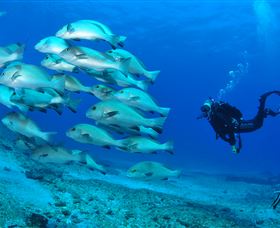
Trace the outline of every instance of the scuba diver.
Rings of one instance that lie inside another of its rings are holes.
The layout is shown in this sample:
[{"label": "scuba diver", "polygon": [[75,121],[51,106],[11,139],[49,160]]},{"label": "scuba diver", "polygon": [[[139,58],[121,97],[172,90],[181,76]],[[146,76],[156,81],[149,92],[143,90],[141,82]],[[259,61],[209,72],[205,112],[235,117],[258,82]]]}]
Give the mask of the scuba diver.
[{"label": "scuba diver", "polygon": [[201,106],[202,115],[198,117],[198,119],[207,118],[207,119],[215,131],[216,133],[216,139],[220,138],[225,141],[229,143],[232,147],[232,151],[235,153],[239,153],[242,147],[242,143],[240,133],[245,133],[255,131],[263,126],[264,119],[268,116],[276,116],[280,113],[280,109],[276,111],[265,107],[266,100],[270,95],[275,94],[280,95],[280,91],[271,91],[262,95],[259,100],[260,105],[259,105],[257,114],[253,119],[249,120],[243,120],[243,116],[241,112],[236,108],[227,103],[220,101],[216,101],[210,98],[211,99],[206,100],[202,107]]}]

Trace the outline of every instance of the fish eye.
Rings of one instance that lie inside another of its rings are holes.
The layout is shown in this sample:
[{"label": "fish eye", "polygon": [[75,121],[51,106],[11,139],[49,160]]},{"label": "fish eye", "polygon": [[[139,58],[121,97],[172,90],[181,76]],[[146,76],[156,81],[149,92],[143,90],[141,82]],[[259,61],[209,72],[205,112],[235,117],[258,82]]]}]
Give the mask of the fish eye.
[{"label": "fish eye", "polygon": [[130,171],[132,172],[130,173],[134,173],[138,170],[134,169]]},{"label": "fish eye", "polygon": [[97,85],[96,88],[99,88],[101,86]]},{"label": "fish eye", "polygon": [[96,110],[96,106],[93,106],[92,110]]},{"label": "fish eye", "polygon": [[125,92],[121,90],[120,93],[124,94],[123,93]]},{"label": "fish eye", "polygon": [[71,131],[75,131],[76,129],[77,128],[72,128]]},{"label": "fish eye", "polygon": [[109,51],[107,52],[109,53],[113,53],[113,51],[111,50]]},{"label": "fish eye", "polygon": [[16,92],[13,92],[12,95],[16,95]]}]

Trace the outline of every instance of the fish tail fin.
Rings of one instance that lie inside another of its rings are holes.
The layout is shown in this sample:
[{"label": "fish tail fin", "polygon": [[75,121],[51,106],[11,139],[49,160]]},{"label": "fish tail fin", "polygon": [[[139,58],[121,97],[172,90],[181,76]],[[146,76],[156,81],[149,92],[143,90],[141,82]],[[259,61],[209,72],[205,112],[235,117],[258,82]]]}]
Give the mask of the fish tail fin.
[{"label": "fish tail fin", "polygon": [[52,136],[58,133],[56,132],[43,132],[41,136],[42,139],[48,142],[50,141]]},{"label": "fish tail fin", "polygon": [[92,91],[93,87],[83,86],[79,92],[78,90],[77,93],[80,93],[80,91],[87,93],[94,95],[93,93],[93,89]]},{"label": "fish tail fin", "polygon": [[128,73],[128,69],[130,64],[131,58],[125,58],[127,59],[122,59],[119,63],[119,70],[126,75]]},{"label": "fish tail fin", "polygon": [[58,77],[54,76],[52,80],[53,86],[53,87],[59,94],[63,94],[64,93],[65,85],[65,77],[61,76],[63,77]]},{"label": "fish tail fin", "polygon": [[54,111],[60,115],[62,115],[63,111],[63,105],[61,104],[52,104],[51,107]]},{"label": "fish tail fin", "polygon": [[141,89],[145,91],[147,91],[149,84],[149,82],[145,81],[141,80],[143,81],[138,81],[137,84],[137,86]]},{"label": "fish tail fin", "polygon": [[63,98],[60,96],[55,96],[57,97],[53,97],[51,100],[51,104],[58,104],[63,103]]},{"label": "fish tail fin", "polygon": [[10,54],[15,53],[20,57],[18,58],[16,59],[19,60],[21,56],[21,59],[25,48],[25,45],[21,43],[18,42],[7,46],[5,50]]},{"label": "fish tail fin", "polygon": [[182,174],[182,170],[173,170],[172,172],[172,176],[177,177],[178,177]]},{"label": "fish tail fin", "polygon": [[143,134],[147,134],[148,135],[152,138],[154,139],[158,138],[159,134],[158,132],[151,128],[147,128],[142,126],[138,127],[140,128],[140,132]]},{"label": "fish tail fin", "polygon": [[79,103],[80,105],[81,99],[74,99],[68,98],[67,101],[67,106],[72,112],[77,113],[77,110]]},{"label": "fish tail fin", "polygon": [[126,36],[113,35],[111,38],[111,44],[113,49],[115,49],[118,47],[116,46],[124,47],[124,43],[127,38]]},{"label": "fish tail fin", "polygon": [[17,48],[16,52],[18,56],[18,60],[21,60],[23,57],[24,52],[25,48],[25,45],[20,43],[15,44],[18,46],[18,50]]},{"label": "fish tail fin", "polygon": [[167,117],[171,109],[169,108],[167,108],[161,107],[159,111],[160,111],[160,115],[164,117]]},{"label": "fish tail fin", "polygon": [[164,150],[171,154],[174,154],[174,143],[171,141],[169,141],[167,142],[162,145]]},{"label": "fish tail fin", "polygon": [[155,71],[146,71],[144,75],[151,80],[152,83],[154,83],[156,79],[160,72],[159,70]]},{"label": "fish tail fin", "polygon": [[88,167],[89,166],[91,168],[95,169],[99,171],[103,174],[105,175],[106,173],[106,171],[103,166],[96,164],[96,163],[92,158],[90,155],[86,154],[85,157],[85,161]]},{"label": "fish tail fin", "polygon": [[161,118],[156,118],[148,120],[150,121],[150,127],[154,130],[160,134],[162,133],[163,124],[165,123],[166,117],[159,117]]}]

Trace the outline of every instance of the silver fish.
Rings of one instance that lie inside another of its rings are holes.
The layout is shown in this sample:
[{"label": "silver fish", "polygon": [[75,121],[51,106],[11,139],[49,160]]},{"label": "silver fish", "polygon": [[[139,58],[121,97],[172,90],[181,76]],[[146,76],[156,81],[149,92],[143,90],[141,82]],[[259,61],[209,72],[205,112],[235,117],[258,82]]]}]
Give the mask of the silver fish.
[{"label": "silver fish", "polygon": [[78,40],[82,39],[89,40],[103,40],[109,43],[114,48],[116,48],[119,44],[119,46],[123,47],[126,37],[113,34],[111,30],[108,27],[101,23],[93,20],[78,20],[80,21],[73,22],[66,25],[61,28],[56,34],[56,36],[65,39],[69,39]]},{"label": "silver fish", "polygon": [[171,154],[173,154],[173,144],[171,141],[161,144],[158,142],[154,140],[139,136],[132,136],[121,140],[122,144],[122,147],[119,148],[123,150],[132,153],[157,153],[157,151],[166,151]]},{"label": "silver fish", "polygon": [[150,95],[143,91],[135,88],[124,88],[114,93],[114,97],[121,101],[122,102],[128,105],[139,109],[144,111],[151,112],[155,112],[159,113],[163,116],[168,116],[169,110],[170,112],[170,108],[167,108],[159,107],[156,102]]},{"label": "silver fish", "polygon": [[36,137],[40,138],[45,141],[50,141],[51,134],[52,135],[57,133],[53,132],[42,132],[38,126],[30,119],[22,114],[20,113],[12,112],[8,114],[2,119],[2,123],[9,129],[14,132],[25,136],[29,138]]},{"label": "silver fish", "polygon": [[177,177],[180,175],[181,171],[177,170],[172,170],[166,167],[162,164],[157,162],[147,161],[143,161],[145,162],[140,162],[129,168],[127,172],[127,176],[133,178],[147,180],[166,180],[171,177]]},{"label": "silver fish", "polygon": [[85,47],[81,47],[73,46],[67,48],[60,53],[59,54],[60,57],[67,61],[67,62],[72,64],[83,69],[85,68],[88,69],[92,69],[98,71],[103,71],[107,69],[112,69],[119,70],[125,73],[128,71],[127,67],[128,67],[130,59],[125,59],[121,61],[116,61],[111,57],[105,54],[95,50]]},{"label": "silver fish", "polygon": [[126,74],[118,70],[108,69],[109,70],[105,70],[102,72],[98,72],[91,70],[87,70],[86,72],[98,80],[106,83],[111,84],[117,85],[121,87],[130,87],[132,86],[137,87],[143,90],[147,90],[150,83],[146,81],[142,80],[136,80],[134,76],[128,73]]},{"label": "silver fish", "polygon": [[100,146],[107,148],[110,148],[110,146],[119,146],[121,145],[118,140],[113,139],[111,135],[109,133],[102,129],[92,125],[86,124],[77,124],[66,132],[66,135],[76,141],[83,143],[92,144]]},{"label": "silver fish", "polygon": [[116,100],[107,100],[100,102],[93,106],[89,108],[86,113],[86,117],[94,119],[98,123],[106,125],[113,125],[121,127],[128,128],[139,129],[139,126],[149,127],[160,133],[162,132],[162,127],[166,119],[165,117],[150,119],[144,117],[137,111],[133,108],[126,105]]},{"label": "silver fish", "polygon": [[82,151],[74,150],[69,150],[63,147],[56,147],[47,145],[37,148],[32,151],[31,157],[32,159],[41,163],[66,164],[70,162],[75,162],[84,163],[91,168],[95,169],[99,171],[103,174],[107,173],[106,172],[105,168],[101,165],[96,163],[91,156],[86,153]]},{"label": "silver fish", "polygon": [[42,89],[38,90],[26,89],[21,89],[14,92],[16,93],[12,95],[10,99],[13,103],[21,105],[25,105],[29,107],[30,107],[31,111],[33,106],[35,108],[46,109],[50,107],[55,108],[59,107],[59,105],[64,105],[68,107],[72,112],[76,113],[77,111],[77,106],[79,105],[80,101],[81,100],[75,100],[65,96],[63,97],[54,91],[50,89]]},{"label": "silver fish", "polygon": [[131,59],[128,68],[128,72],[134,74],[139,75],[143,75],[153,82],[155,81],[160,72],[159,70],[153,71],[148,71],[142,61],[137,58],[136,56],[129,52],[125,50],[121,49],[118,49],[114,50],[110,50],[105,53],[111,56],[117,61],[122,61],[122,59],[127,59],[127,58]]},{"label": "silver fish", "polygon": [[43,53],[58,54],[70,46],[67,41],[58,37],[52,36],[50,36],[43,39],[36,44],[35,47],[36,50]]},{"label": "silver fish", "polygon": [[25,64],[21,63],[18,63],[10,65],[2,72],[0,79],[0,84],[6,85],[6,86],[14,88],[28,88],[32,89],[45,88],[52,88],[61,93],[65,92],[64,91],[65,79],[62,77],[58,78],[54,78],[47,73],[44,69],[34,65]]},{"label": "silver fish", "polygon": [[78,73],[79,71],[78,67],[75,66],[69,63],[68,63],[57,55],[55,54],[47,54],[45,58],[41,61],[41,65],[49,69],[59,71],[57,72],[62,72],[66,71],[71,72]]}]

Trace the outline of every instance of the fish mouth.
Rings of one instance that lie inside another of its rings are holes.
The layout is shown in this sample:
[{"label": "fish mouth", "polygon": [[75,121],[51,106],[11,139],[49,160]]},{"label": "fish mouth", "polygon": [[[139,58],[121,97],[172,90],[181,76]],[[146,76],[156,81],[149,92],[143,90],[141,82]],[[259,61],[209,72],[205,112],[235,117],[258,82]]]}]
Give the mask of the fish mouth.
[{"label": "fish mouth", "polygon": [[87,111],[86,113],[86,117],[89,118],[90,118],[90,115]]},{"label": "fish mouth", "polygon": [[93,118],[93,115],[89,112],[91,111],[87,111],[86,113],[86,117],[89,118]]},{"label": "fish mouth", "polygon": [[128,173],[125,175],[130,178],[132,178],[132,174]]},{"label": "fish mouth", "polygon": [[58,31],[55,35],[57,37],[63,38],[64,34],[62,31]]},{"label": "fish mouth", "polygon": [[36,50],[41,51],[41,46],[38,44],[37,43],[34,47]]},{"label": "fish mouth", "polygon": [[68,131],[65,133],[67,137],[72,138],[70,132]]}]

